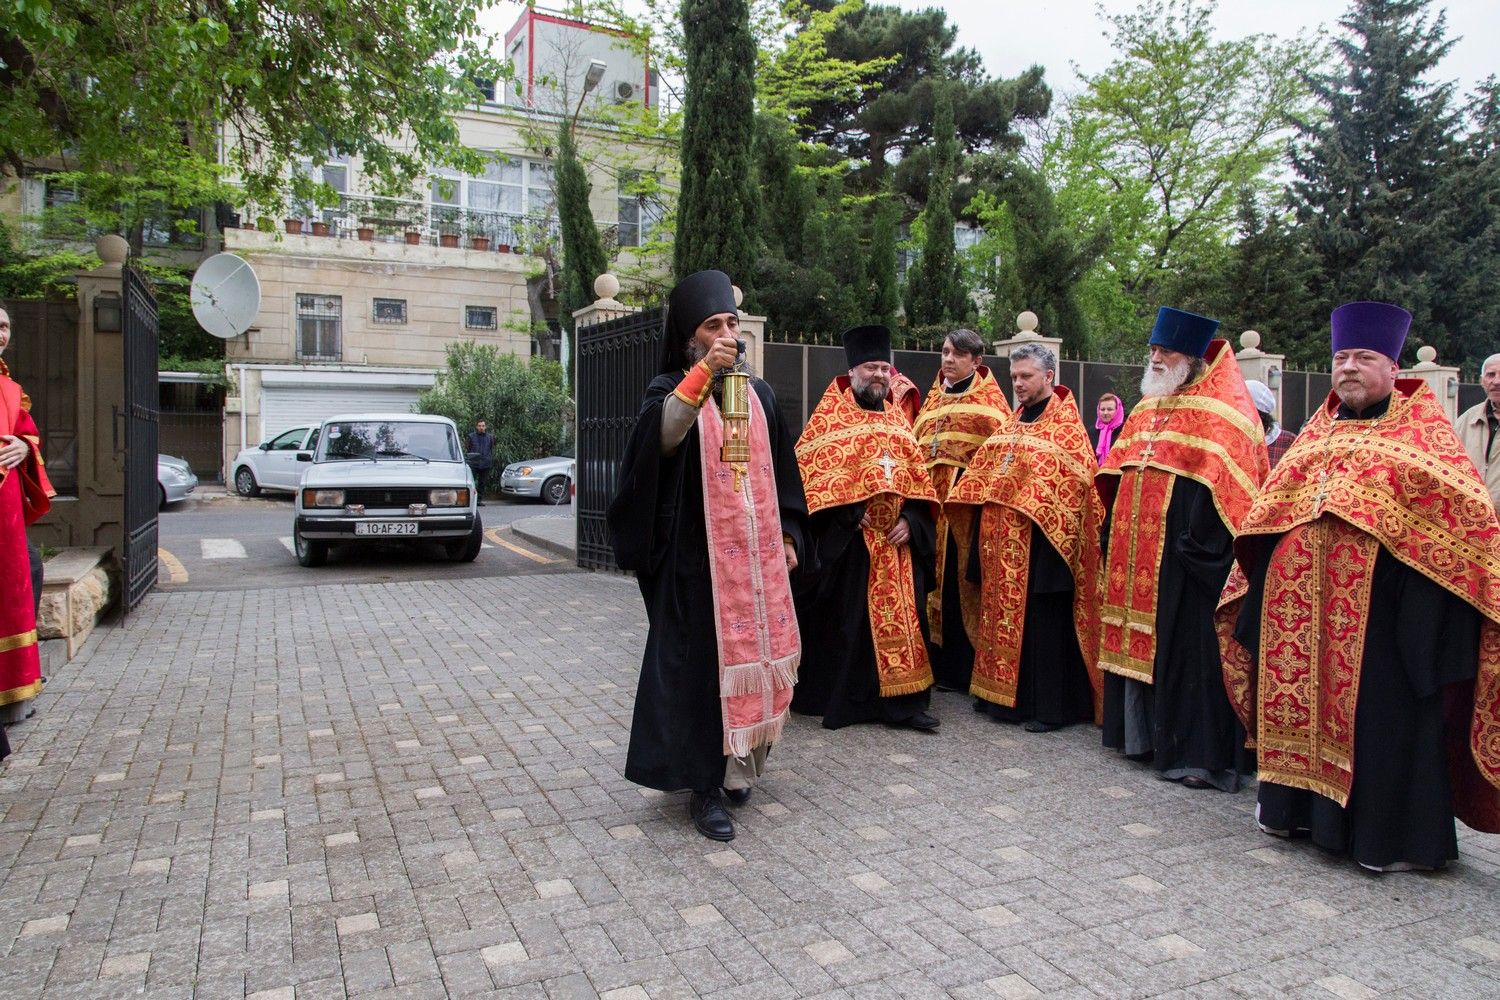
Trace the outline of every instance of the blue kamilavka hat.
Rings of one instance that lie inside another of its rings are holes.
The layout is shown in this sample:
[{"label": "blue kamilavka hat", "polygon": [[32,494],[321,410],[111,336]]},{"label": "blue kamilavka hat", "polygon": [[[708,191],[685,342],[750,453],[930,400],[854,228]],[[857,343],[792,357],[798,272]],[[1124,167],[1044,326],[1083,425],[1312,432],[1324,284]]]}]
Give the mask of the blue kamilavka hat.
[{"label": "blue kamilavka hat", "polygon": [[1214,335],[1221,322],[1193,313],[1164,306],[1159,309],[1149,343],[1193,357],[1203,358]]}]

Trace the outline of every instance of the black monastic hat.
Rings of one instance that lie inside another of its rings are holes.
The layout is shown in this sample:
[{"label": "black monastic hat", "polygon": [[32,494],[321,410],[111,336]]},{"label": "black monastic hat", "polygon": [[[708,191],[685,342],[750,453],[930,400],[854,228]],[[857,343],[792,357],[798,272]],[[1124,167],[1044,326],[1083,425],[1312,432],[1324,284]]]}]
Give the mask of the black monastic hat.
[{"label": "black monastic hat", "polygon": [[689,366],[684,346],[705,319],[720,314],[737,312],[733,287],[728,275],[718,270],[704,270],[689,275],[678,282],[669,295],[665,322],[661,372],[680,371]]},{"label": "black monastic hat", "polygon": [[850,329],[843,334],[843,343],[848,367],[852,368],[869,361],[881,361],[890,362],[892,358],[890,329],[882,325],[865,325]]}]

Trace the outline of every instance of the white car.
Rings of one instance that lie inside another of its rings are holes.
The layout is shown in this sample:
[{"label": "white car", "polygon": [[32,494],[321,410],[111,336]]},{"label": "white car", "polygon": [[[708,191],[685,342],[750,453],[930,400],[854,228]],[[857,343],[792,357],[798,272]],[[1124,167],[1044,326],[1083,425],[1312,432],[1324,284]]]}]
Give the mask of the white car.
[{"label": "white car", "polygon": [[446,417],[409,414],[354,414],[330,418],[320,426],[315,453],[300,452],[305,472],[295,498],[294,547],[299,564],[310,567],[324,564],[331,545],[384,541],[441,542],[451,560],[468,562],[478,557],[483,541],[477,491],[455,424]]},{"label": "white car", "polygon": [[254,447],[241,450],[231,464],[230,480],[239,496],[256,497],[264,490],[295,492],[307,467],[298,463],[297,454],[316,450],[319,428],[303,426],[287,430]]}]

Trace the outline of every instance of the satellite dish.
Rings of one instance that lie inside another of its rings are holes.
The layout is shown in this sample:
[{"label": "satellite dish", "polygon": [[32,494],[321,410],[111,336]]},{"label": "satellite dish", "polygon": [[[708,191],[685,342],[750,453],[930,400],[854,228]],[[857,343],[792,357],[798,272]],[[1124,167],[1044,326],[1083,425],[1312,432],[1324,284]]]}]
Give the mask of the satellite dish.
[{"label": "satellite dish", "polygon": [[247,261],[232,253],[219,253],[204,261],[193,276],[190,293],[192,311],[201,328],[215,337],[229,339],[244,333],[250,327],[259,311],[261,299],[260,283],[257,276]]}]

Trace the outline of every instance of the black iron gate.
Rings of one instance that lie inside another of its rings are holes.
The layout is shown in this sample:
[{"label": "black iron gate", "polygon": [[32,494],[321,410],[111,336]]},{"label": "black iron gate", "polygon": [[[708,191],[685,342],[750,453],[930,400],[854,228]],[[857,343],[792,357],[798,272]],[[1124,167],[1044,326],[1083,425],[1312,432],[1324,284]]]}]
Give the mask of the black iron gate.
[{"label": "black iron gate", "polygon": [[585,327],[578,331],[577,422],[577,564],[583,568],[614,569],[613,550],[604,515],[615,491],[618,467],[637,417],[643,392],[657,371],[661,343],[663,310],[655,309]]},{"label": "black iron gate", "polygon": [[127,614],[156,585],[157,571],[159,485],[156,474],[159,430],[158,343],[158,311],[155,297],[129,262],[123,269],[124,436],[125,478],[124,501],[124,610]]}]

